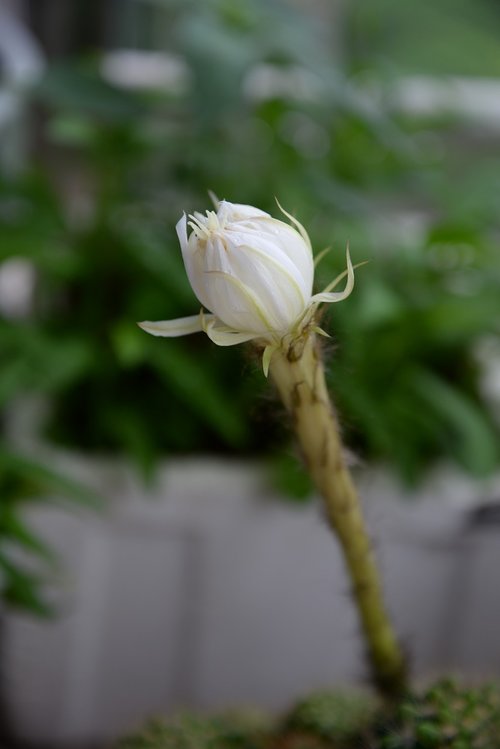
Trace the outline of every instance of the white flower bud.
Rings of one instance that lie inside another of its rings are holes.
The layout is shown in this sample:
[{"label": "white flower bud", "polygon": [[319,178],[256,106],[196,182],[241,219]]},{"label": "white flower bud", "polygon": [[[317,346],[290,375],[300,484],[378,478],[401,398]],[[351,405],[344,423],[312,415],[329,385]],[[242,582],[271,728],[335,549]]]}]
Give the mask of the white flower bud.
[{"label": "white flower bud", "polygon": [[192,230],[188,240],[186,217],[182,218],[177,226],[185,266],[192,287],[201,303],[229,328],[262,336],[283,335],[291,329],[304,312],[311,298],[314,269],[311,247],[296,229],[253,207],[236,205],[222,201],[217,212],[207,212],[206,217],[196,212],[188,223]]},{"label": "white flower bud", "polygon": [[[305,230],[294,218],[284,211],[294,227],[254,207],[221,201],[216,211],[207,211],[206,215],[199,213],[182,217],[176,226],[187,274],[194,292],[203,306],[211,313],[170,321],[140,323],[142,328],[154,335],[163,336],[177,336],[203,330],[219,345],[230,345],[257,338],[268,348],[267,360],[286,337],[298,336],[304,326],[311,321],[315,310],[320,303],[341,301],[352,292],[354,280],[353,268],[347,252],[347,269],[323,293],[312,295],[314,263],[310,240]],[[330,290],[346,275],[347,283],[344,291],[335,293]]]}]

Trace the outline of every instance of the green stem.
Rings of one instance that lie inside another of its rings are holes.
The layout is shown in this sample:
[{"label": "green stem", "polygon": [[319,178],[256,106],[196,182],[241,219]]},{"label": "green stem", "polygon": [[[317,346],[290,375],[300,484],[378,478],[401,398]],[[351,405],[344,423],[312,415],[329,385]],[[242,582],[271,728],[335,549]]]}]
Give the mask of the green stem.
[{"label": "green stem", "polygon": [[317,487],[324,499],[329,522],[339,539],[352,583],[352,591],[358,610],[365,638],[373,678],[380,691],[389,697],[396,697],[405,691],[407,670],[405,660],[384,606],[380,579],[371,543],[367,533],[356,489],[344,460],[338,425],[327,390],[323,366],[314,335],[310,334],[288,351],[276,351],[271,359],[270,374],[289,413],[307,466]]}]

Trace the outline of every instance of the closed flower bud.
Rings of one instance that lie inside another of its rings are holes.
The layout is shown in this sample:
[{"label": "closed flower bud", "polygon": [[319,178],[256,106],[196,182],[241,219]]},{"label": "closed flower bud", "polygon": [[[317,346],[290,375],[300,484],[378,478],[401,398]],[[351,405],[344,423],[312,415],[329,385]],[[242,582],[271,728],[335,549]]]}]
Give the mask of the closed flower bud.
[{"label": "closed flower bud", "polygon": [[192,230],[188,240],[186,218],[181,219],[177,227],[186,270],[192,287],[200,302],[229,328],[264,337],[276,334],[285,335],[303,314],[311,298],[314,268],[311,247],[295,228],[259,210],[222,201],[217,212],[208,212],[206,216],[194,214],[188,224]]},{"label": "closed flower bud", "polygon": [[[269,351],[269,355],[286,339],[300,335],[305,325],[312,321],[317,306],[322,302],[334,302],[346,298],[352,290],[354,277],[349,255],[347,270],[321,294],[313,295],[314,262],[310,240],[304,228],[291,216],[284,212],[293,225],[283,222],[254,207],[221,201],[216,210],[182,217],[176,226],[186,271],[194,292],[209,314],[202,312],[196,316],[170,321],[140,323],[142,328],[154,335],[163,336],[177,336],[204,330],[214,342],[220,345],[230,345],[257,338]],[[331,288],[347,274],[347,283],[344,292],[331,293]]]}]

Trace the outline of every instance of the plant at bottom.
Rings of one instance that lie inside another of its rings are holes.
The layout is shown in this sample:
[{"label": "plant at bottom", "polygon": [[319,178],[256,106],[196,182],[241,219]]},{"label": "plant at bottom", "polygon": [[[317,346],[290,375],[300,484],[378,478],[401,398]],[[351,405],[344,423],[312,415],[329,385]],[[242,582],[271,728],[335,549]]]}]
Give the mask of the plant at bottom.
[{"label": "plant at bottom", "polygon": [[497,685],[489,684],[476,687],[464,688],[452,679],[442,679],[420,695],[411,695],[402,701],[395,713],[394,725],[381,731],[375,746],[379,749],[500,749],[500,693]]},{"label": "plant at bottom", "polygon": [[140,731],[119,742],[118,749],[500,749],[500,691],[494,684],[465,688],[452,679],[439,681],[422,692],[409,692],[399,703],[388,705],[363,692],[326,691],[314,693],[302,700],[283,717],[273,721],[259,713],[242,712],[208,716],[185,713],[168,721],[152,720]]}]

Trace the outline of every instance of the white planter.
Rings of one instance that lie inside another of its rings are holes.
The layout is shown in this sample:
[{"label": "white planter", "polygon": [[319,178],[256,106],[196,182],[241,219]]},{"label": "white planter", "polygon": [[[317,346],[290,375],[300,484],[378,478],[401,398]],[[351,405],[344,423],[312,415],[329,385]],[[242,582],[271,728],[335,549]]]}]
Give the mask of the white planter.
[{"label": "white planter", "polygon": [[[58,550],[64,563],[64,577],[53,585],[61,616],[49,623],[11,613],[7,616],[4,671],[11,710],[18,730],[25,738],[65,745],[107,741],[133,728],[148,716],[184,705],[210,709],[245,703],[279,710],[311,688],[363,682],[362,644],[339,552],[314,502],[300,507],[273,495],[259,466],[209,460],[176,462],[162,467],[156,487],[147,493],[123,464],[98,464],[87,459],[60,457],[63,467],[92,482],[109,498],[109,509],[103,517],[45,506],[32,513],[29,521]],[[499,631],[500,602],[497,594],[494,620],[476,619],[468,597],[478,595],[474,580],[457,580],[472,544],[476,550],[473,562],[483,574],[483,551],[476,531],[466,534],[462,504],[433,498],[401,502],[398,488],[381,473],[360,475],[359,479],[386,584],[388,602],[402,638],[410,650],[417,675],[424,676],[456,665],[470,670],[490,666],[492,641],[482,635]],[[495,574],[500,558],[499,543],[488,545],[487,556],[491,577],[481,577],[482,593],[475,610],[495,598]],[[456,487],[466,501],[469,489],[462,483]]]}]

